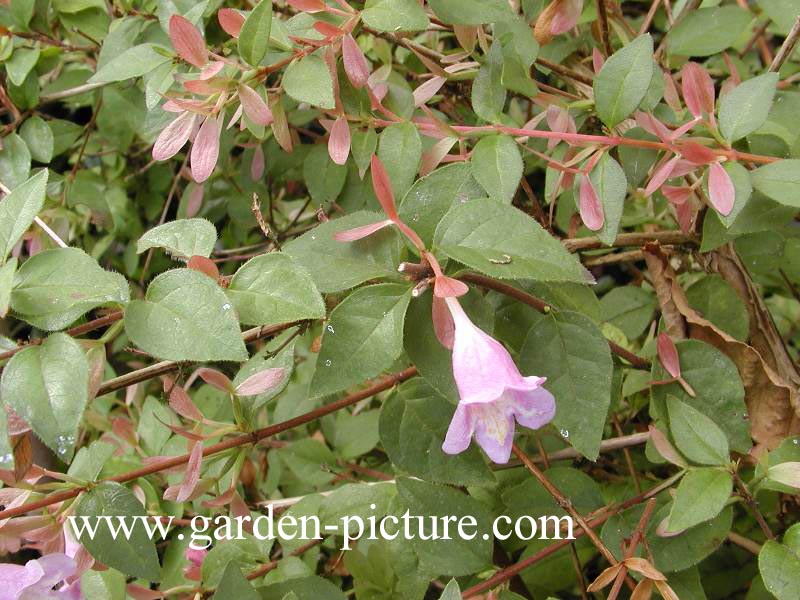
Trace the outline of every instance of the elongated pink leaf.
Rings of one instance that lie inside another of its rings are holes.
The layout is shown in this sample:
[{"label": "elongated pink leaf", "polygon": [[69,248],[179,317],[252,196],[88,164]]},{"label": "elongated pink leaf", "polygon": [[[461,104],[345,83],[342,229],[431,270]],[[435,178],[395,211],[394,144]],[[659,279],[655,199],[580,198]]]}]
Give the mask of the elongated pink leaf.
[{"label": "elongated pink leaf", "polygon": [[599,73],[603,66],[605,61],[600,51],[597,47],[594,47],[592,51],[592,63],[593,69],[595,73]]},{"label": "elongated pink leaf", "polygon": [[250,396],[264,393],[274,388],[281,383],[287,370],[283,368],[268,368],[254,374],[245,379],[236,389],[236,394],[242,396]]},{"label": "elongated pink leaf", "polygon": [[581,218],[583,222],[590,230],[597,231],[603,228],[604,220],[604,216],[601,202],[589,177],[585,174],[581,179],[579,187],[579,209]]},{"label": "elongated pink leaf", "polygon": [[240,85],[238,88],[240,101],[244,112],[250,120],[259,125],[265,126],[270,124],[273,120],[272,114],[266,103],[258,92],[245,85]]},{"label": "elongated pink leaf", "polygon": [[187,268],[205,274],[216,282],[218,282],[220,277],[220,273],[215,263],[210,259],[204,256],[194,255],[187,261]]},{"label": "elongated pink leaf", "polygon": [[265,169],[265,158],[262,146],[259,143],[254,150],[250,170],[250,176],[253,181],[258,181],[263,177]]},{"label": "elongated pink leaf", "polygon": [[160,161],[167,160],[179,152],[189,139],[194,127],[196,119],[196,115],[189,112],[183,112],[174,120],[160,133],[153,146],[152,155],[154,159]]},{"label": "elongated pink leaf", "polygon": [[399,217],[395,205],[395,201],[391,184],[388,174],[381,160],[374,154],[371,160],[371,174],[374,191],[379,202],[386,215],[393,221],[399,221]]},{"label": "elongated pink leaf", "polygon": [[673,175],[673,171],[680,158],[680,157],[676,155],[662,164],[654,173],[647,185],[645,189],[645,194],[649,196],[659,189],[663,183],[667,181]]},{"label": "elongated pink leaf", "polygon": [[350,229],[335,233],[333,237],[336,241],[343,242],[350,242],[358,240],[368,236],[375,232],[393,224],[392,220],[388,219],[386,220]]},{"label": "elongated pink leaf", "polygon": [[191,498],[199,480],[201,466],[203,455],[203,444],[198,442],[193,446],[187,466],[184,479],[179,486],[170,486],[164,493],[164,499],[179,502],[184,502]]},{"label": "elongated pink leaf", "polygon": [[234,38],[238,38],[242,27],[245,21],[245,17],[236,10],[228,8],[223,8],[218,11],[217,15],[220,25],[224,31]]},{"label": "elongated pink leaf", "polygon": [[341,36],[344,32],[339,28],[331,24],[324,21],[318,21],[314,23],[313,28],[327,39],[329,40],[335,37]]},{"label": "elongated pink leaf", "polygon": [[201,80],[209,80],[215,76],[224,68],[225,64],[223,61],[214,61],[209,63],[202,69],[198,78]]},{"label": "elongated pink leaf", "polygon": [[709,195],[709,199],[713,207],[721,214],[725,216],[729,215],[733,208],[735,200],[735,188],[730,176],[719,162],[713,162],[709,168],[708,187]]},{"label": "elongated pink leaf", "polygon": [[696,142],[688,141],[680,145],[679,149],[681,154],[685,159],[698,166],[708,164],[716,161],[718,157],[711,149]]},{"label": "elongated pink leaf", "polygon": [[664,84],[664,99],[668,106],[676,113],[680,112],[683,109],[677,87],[671,73],[665,70],[662,71]]},{"label": "elongated pink leaf", "polygon": [[469,292],[469,287],[463,282],[453,278],[444,275],[435,277],[434,288],[434,295],[439,298],[454,297],[459,297]]},{"label": "elongated pink leaf", "polygon": [[695,210],[693,204],[687,201],[679,205],[674,205],[677,220],[681,230],[685,234],[689,234],[692,228],[692,224],[695,216]]},{"label": "elongated pink leaf", "polygon": [[186,208],[186,217],[191,218],[197,215],[201,208],[203,203],[204,193],[204,186],[196,184],[195,183],[189,193]]},{"label": "elongated pink leaf", "polygon": [[559,5],[553,16],[550,26],[550,31],[552,35],[558,35],[566,32],[575,27],[582,11],[583,5],[583,0],[555,0]]},{"label": "elongated pink leaf", "polygon": [[429,100],[439,91],[446,81],[446,78],[439,76],[434,76],[416,88],[413,93],[414,105],[418,107],[425,104]]},{"label": "elongated pink leaf", "polygon": [[203,67],[207,62],[208,53],[206,47],[205,42],[200,32],[190,21],[179,15],[174,15],[170,18],[169,25],[169,33],[170,39],[174,48],[180,57],[191,64],[197,67]]},{"label": "elongated pink leaf", "polygon": [[230,393],[234,392],[234,386],[229,378],[219,371],[209,368],[201,368],[196,372],[206,383],[218,389],[227,393]]},{"label": "elongated pink leaf", "polygon": [[419,175],[423,177],[433,171],[449,153],[457,141],[455,137],[448,137],[440,140],[429,149],[422,154],[419,171]]},{"label": "elongated pink leaf", "polygon": [[351,132],[347,120],[344,116],[340,116],[334,123],[331,129],[328,144],[328,150],[331,160],[338,165],[344,165],[347,161],[351,145]]},{"label": "elongated pink leaf", "polygon": [[679,358],[676,346],[667,333],[661,332],[657,339],[656,347],[659,360],[664,368],[673,377],[678,379],[681,375],[681,371]]},{"label": "elongated pink leaf", "polygon": [[[577,129],[574,120],[566,109],[556,105],[549,105],[546,111],[546,120],[551,131],[562,133],[576,133]],[[548,150],[552,150],[558,144],[560,140],[553,138],[548,140]]]},{"label": "elongated pink leaf", "polygon": [[173,384],[169,394],[169,405],[175,412],[187,419],[198,422],[203,420],[203,415],[196,406],[187,392],[179,385]]},{"label": "elongated pink leaf", "polygon": [[296,10],[311,13],[321,12],[326,10],[326,6],[323,0],[288,0],[289,5]]},{"label": "elongated pink leaf", "polygon": [[649,427],[650,441],[659,453],[659,454],[670,462],[678,466],[687,467],[687,463],[680,454],[674,447],[665,434],[654,426],[650,425]]},{"label": "elongated pink leaf", "polygon": [[454,320],[444,298],[438,297],[434,294],[432,302],[432,322],[435,334],[440,343],[446,348],[452,350],[454,342],[455,326]]},{"label": "elongated pink leaf", "polygon": [[191,155],[191,170],[194,180],[199,183],[205,181],[212,173],[216,165],[219,154],[220,122],[217,117],[209,115],[204,121],[200,128],[192,146]]},{"label": "elongated pink leaf", "polygon": [[692,192],[690,188],[685,186],[674,186],[664,185],[661,189],[662,194],[665,196],[670,203],[676,206],[680,206],[686,203]]},{"label": "elongated pink leaf", "polygon": [[352,35],[348,33],[342,39],[342,48],[343,62],[346,75],[353,86],[359,89],[363,88],[368,83],[370,72],[369,65],[366,58]]},{"label": "elongated pink leaf", "polygon": [[653,115],[641,111],[637,111],[634,115],[637,124],[646,131],[659,138],[662,142],[669,143],[671,139],[671,130]]},{"label": "elongated pink leaf", "polygon": [[681,73],[681,79],[682,91],[686,105],[694,117],[701,117],[703,113],[710,114],[714,112],[715,96],[714,84],[712,79],[708,72],[700,64],[689,61],[683,67]]}]

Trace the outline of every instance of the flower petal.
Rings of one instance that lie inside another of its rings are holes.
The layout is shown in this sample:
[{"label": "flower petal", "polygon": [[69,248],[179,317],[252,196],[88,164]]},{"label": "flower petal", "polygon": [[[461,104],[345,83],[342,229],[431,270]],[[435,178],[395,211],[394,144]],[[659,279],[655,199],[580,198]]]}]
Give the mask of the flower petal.
[{"label": "flower petal", "polygon": [[469,447],[474,428],[474,422],[470,407],[466,405],[459,403],[452,418],[444,441],[442,447],[443,452],[450,454],[458,454],[464,451]]},{"label": "flower petal", "polygon": [[197,67],[203,67],[207,62],[208,54],[204,40],[199,30],[189,21],[185,18],[179,15],[174,15],[170,18],[169,25],[169,36],[173,46],[179,56],[191,64]]},{"label": "flower petal", "polygon": [[434,293],[438,298],[453,297],[458,297],[464,295],[469,292],[469,287],[463,282],[447,276],[442,275],[435,278],[434,287]]},{"label": "flower petal", "polygon": [[219,141],[221,125],[219,119],[213,116],[207,116],[200,128],[192,146],[191,155],[191,170],[194,180],[199,183],[205,181],[212,173],[216,165],[219,154]]},{"label": "flower petal", "polygon": [[[556,413],[556,406],[554,396],[548,391],[541,387],[535,389],[527,391],[513,391],[508,393],[512,399],[512,410],[518,423],[531,429],[538,429],[551,422]],[[540,386],[544,382],[546,378],[530,377],[528,379]]]},{"label": "flower petal", "polygon": [[496,463],[503,464],[507,463],[510,457],[515,427],[513,414],[504,408],[504,404],[497,402],[474,405],[471,409],[474,413],[475,439],[491,460]]},{"label": "flower petal", "polygon": [[709,199],[713,207],[721,214],[725,216],[729,215],[733,208],[735,200],[735,188],[728,172],[723,168],[719,162],[713,162],[709,168],[708,185]]},{"label": "flower petal", "polygon": [[441,298],[434,295],[432,299],[432,321],[434,332],[439,342],[447,349],[452,350],[454,343],[455,324],[446,302]]}]

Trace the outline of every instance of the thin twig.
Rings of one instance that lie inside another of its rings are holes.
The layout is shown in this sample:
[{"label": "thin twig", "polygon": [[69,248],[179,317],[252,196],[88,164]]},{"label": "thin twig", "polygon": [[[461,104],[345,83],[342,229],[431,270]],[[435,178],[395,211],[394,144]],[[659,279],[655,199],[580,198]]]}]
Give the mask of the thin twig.
[{"label": "thin twig", "polygon": [[608,17],[606,7],[605,0],[596,0],[597,13],[601,36],[601,39],[606,56],[607,57],[613,55],[613,49],[611,45],[609,32]]},{"label": "thin twig", "polygon": [[734,483],[742,499],[752,512],[759,526],[766,537],[771,540],[775,537],[759,508],[757,502],[746,485],[737,472],[733,471],[733,477]]},{"label": "thin twig", "polygon": [[768,71],[774,72],[778,72],[785,61],[791,56],[800,37],[800,16],[798,16],[795,21],[791,29],[773,60],[769,66]]}]

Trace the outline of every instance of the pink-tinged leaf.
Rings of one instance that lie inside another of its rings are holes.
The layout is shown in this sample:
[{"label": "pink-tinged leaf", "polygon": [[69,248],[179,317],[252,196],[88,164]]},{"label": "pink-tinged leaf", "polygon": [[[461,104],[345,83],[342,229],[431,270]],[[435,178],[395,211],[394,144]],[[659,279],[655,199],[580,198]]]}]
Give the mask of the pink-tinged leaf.
[{"label": "pink-tinged leaf", "polygon": [[681,375],[681,368],[677,349],[672,339],[666,333],[662,332],[658,335],[656,347],[659,360],[664,368],[673,377],[678,379]]},{"label": "pink-tinged leaf", "polygon": [[236,123],[240,121],[243,113],[243,108],[240,102],[240,105],[236,109],[233,114],[226,127],[226,130],[231,129]]},{"label": "pink-tinged leaf", "polygon": [[729,215],[733,208],[735,200],[735,188],[730,176],[719,162],[712,162],[709,168],[708,184],[709,198],[712,205],[718,212],[724,216]]},{"label": "pink-tinged leaf", "polygon": [[660,430],[652,425],[649,426],[650,441],[659,453],[663,457],[671,463],[684,468],[688,466],[685,460],[674,447],[665,434]]},{"label": "pink-tinged leaf", "polygon": [[659,571],[646,559],[639,557],[629,557],[624,560],[625,566],[630,570],[639,573],[652,580],[657,581],[665,581],[666,577]]},{"label": "pink-tinged leaf", "polygon": [[284,378],[287,370],[283,368],[268,368],[250,376],[236,388],[236,394],[242,396],[251,396],[264,393],[278,386]]},{"label": "pink-tinged leaf", "polygon": [[231,37],[238,38],[242,27],[245,21],[245,17],[236,10],[228,8],[223,8],[218,11],[217,15],[219,23],[223,30],[231,36]]},{"label": "pink-tinged leaf", "polygon": [[200,73],[198,78],[201,80],[209,80],[215,76],[224,68],[225,64],[223,61],[213,61],[203,68]]},{"label": "pink-tinged leaf", "polygon": [[259,143],[254,150],[250,168],[250,176],[253,181],[258,181],[262,179],[265,169],[265,158],[263,148]]},{"label": "pink-tinged leaf", "polygon": [[469,287],[463,282],[453,278],[444,275],[435,277],[434,288],[434,295],[439,298],[454,297],[459,297],[469,293]]},{"label": "pink-tinged leaf", "polygon": [[187,392],[179,385],[173,383],[169,392],[169,406],[179,415],[189,420],[199,422],[203,420],[203,415],[196,406]]},{"label": "pink-tinged leaf", "polygon": [[220,130],[221,128],[219,119],[213,116],[207,116],[200,128],[192,146],[190,158],[192,176],[196,182],[200,183],[208,179],[215,167],[218,159],[219,154]]},{"label": "pink-tinged leaf", "polygon": [[676,206],[680,206],[686,203],[692,193],[691,187],[683,186],[674,186],[664,185],[661,189],[662,194],[665,196],[670,203]]},{"label": "pink-tinged leaf", "polygon": [[327,22],[323,21],[318,21],[314,23],[313,28],[327,39],[329,40],[335,37],[341,36],[344,32],[339,28]]},{"label": "pink-tinged leaf", "polygon": [[662,71],[664,84],[664,99],[667,104],[675,113],[679,113],[682,109],[681,103],[677,87],[670,72],[666,71]]},{"label": "pink-tinged leaf", "polygon": [[190,21],[179,15],[174,15],[170,18],[169,25],[169,36],[173,46],[179,56],[189,63],[197,67],[204,67],[207,62],[208,54],[204,40],[200,32]]},{"label": "pink-tinged leaf", "polygon": [[438,76],[434,76],[416,88],[413,93],[414,105],[416,107],[423,105],[435,95],[439,91],[446,81],[445,77]]},{"label": "pink-tinged leaf", "polygon": [[369,65],[366,58],[352,35],[348,33],[342,39],[342,48],[343,62],[346,75],[353,86],[358,89],[363,88],[367,83],[369,79],[370,71]]},{"label": "pink-tinged leaf", "polygon": [[714,84],[711,77],[704,67],[697,63],[689,61],[683,67],[681,73],[681,81],[683,97],[687,107],[693,116],[700,117],[703,113],[710,114],[714,112],[715,96]]},{"label": "pink-tinged leaf", "polygon": [[287,118],[282,106],[280,97],[275,96],[270,104],[274,120],[271,126],[275,138],[283,150],[288,153],[293,152],[293,141]]},{"label": "pink-tinged leaf", "polygon": [[699,117],[695,117],[695,118],[683,124],[672,131],[671,136],[671,140],[674,141],[678,139],[692,129],[692,128],[703,120]]},{"label": "pink-tinged leaf", "polygon": [[680,159],[680,157],[676,155],[662,164],[654,173],[647,185],[645,189],[645,195],[650,196],[662,186],[669,178],[673,176],[673,172],[676,165]]},{"label": "pink-tinged leaf", "polygon": [[440,140],[429,149],[422,154],[419,171],[419,175],[423,177],[433,171],[444,159],[458,140],[453,137],[448,137]]},{"label": "pink-tinged leaf", "polygon": [[216,282],[220,279],[220,273],[215,263],[205,256],[194,255],[187,261],[187,268],[205,274]]},{"label": "pink-tinged leaf", "polygon": [[657,525],[656,530],[656,536],[663,538],[668,538],[675,537],[683,533],[684,530],[679,531],[675,532],[669,530],[669,516],[667,516]]},{"label": "pink-tinged leaf", "polygon": [[331,129],[328,144],[328,150],[331,160],[338,165],[344,165],[347,161],[350,150],[351,142],[351,132],[347,120],[344,116],[340,116],[334,123]]},{"label": "pink-tinged leaf", "polygon": [[172,99],[165,102],[162,106],[162,109],[167,112],[177,113],[181,113],[187,110]]},{"label": "pink-tinged leaf", "polygon": [[238,86],[239,96],[244,112],[251,121],[258,125],[265,126],[270,124],[273,120],[272,113],[260,94],[251,88],[245,85]]},{"label": "pink-tinged leaf", "polygon": [[581,179],[579,187],[579,209],[581,218],[586,227],[593,231],[597,231],[603,228],[604,220],[604,216],[602,206],[600,200],[592,183],[588,175],[584,175]]},{"label": "pink-tinged leaf", "polygon": [[594,47],[592,53],[592,63],[594,72],[597,73],[601,70],[604,64],[604,59],[600,51],[597,47]]},{"label": "pink-tinged leaf", "polygon": [[663,142],[670,143],[672,136],[672,131],[658,119],[652,115],[638,110],[634,115],[636,121],[639,126],[652,135],[656,136]]},{"label": "pink-tinged leaf", "polygon": [[381,160],[374,154],[371,159],[371,173],[373,186],[377,199],[388,218],[395,222],[399,221],[399,217],[395,205],[395,201],[391,184],[388,174]]},{"label": "pink-tinged leaf", "polygon": [[446,348],[452,350],[454,343],[455,325],[453,317],[444,299],[434,295],[432,301],[432,322],[435,334],[440,343]]},{"label": "pink-tinged leaf", "polygon": [[697,166],[708,164],[717,161],[718,157],[711,149],[696,142],[688,141],[680,145],[679,150],[683,158]]},{"label": "pink-tinged leaf", "polygon": [[21,435],[31,430],[31,428],[26,421],[24,421],[9,405],[5,405],[5,410],[7,414],[7,426],[8,434],[13,436],[16,435]]},{"label": "pink-tinged leaf", "polygon": [[221,495],[211,500],[206,500],[201,503],[203,507],[208,508],[216,508],[224,506],[230,503],[236,493],[236,489],[234,485]]},{"label": "pink-tinged leaf", "polygon": [[137,584],[131,583],[126,585],[126,593],[135,600],[156,600],[163,599],[163,594],[162,592],[149,589]]},{"label": "pink-tinged leaf", "polygon": [[185,90],[194,94],[206,96],[209,96],[220,91],[220,82],[211,81],[211,82],[200,79],[196,79],[192,80],[187,80],[182,83]]},{"label": "pink-tinged leaf", "polygon": [[192,218],[198,214],[202,206],[204,195],[204,186],[195,184],[191,186],[186,205],[186,218]]},{"label": "pink-tinged leaf", "polygon": [[[557,105],[549,105],[546,111],[546,120],[550,131],[562,133],[576,133],[577,129],[574,120],[567,110]],[[548,150],[552,150],[558,144],[560,140],[553,138],[548,140]]]},{"label": "pink-tinged leaf", "polygon": [[189,112],[183,112],[174,120],[160,133],[153,146],[152,155],[154,159],[160,161],[167,160],[179,152],[189,139],[193,131],[196,120],[196,115]]},{"label": "pink-tinged leaf", "polygon": [[164,493],[164,499],[181,503],[190,499],[196,487],[199,480],[203,454],[203,444],[198,442],[193,446],[187,466],[184,479],[179,486],[171,486],[166,489]]},{"label": "pink-tinged leaf", "polygon": [[693,222],[695,217],[695,210],[693,204],[690,202],[686,202],[682,204],[674,206],[677,220],[681,231],[685,234],[689,234],[692,229]]},{"label": "pink-tinged leaf", "polygon": [[383,221],[378,222],[346,230],[335,233],[333,237],[336,241],[343,242],[352,242],[366,237],[384,228],[393,224],[392,220],[388,219]]},{"label": "pink-tinged leaf", "polygon": [[566,32],[575,27],[582,11],[583,5],[583,0],[556,0],[558,7],[553,16],[551,23],[550,31],[552,35],[559,35]]},{"label": "pink-tinged leaf", "polygon": [[234,393],[235,391],[233,384],[229,378],[219,371],[209,368],[201,368],[196,372],[206,383],[226,393]]},{"label": "pink-tinged leaf", "polygon": [[327,8],[323,0],[287,0],[289,5],[296,10],[311,13],[322,12],[326,10]]},{"label": "pink-tinged leaf", "polygon": [[794,462],[785,462],[769,467],[768,472],[768,478],[777,483],[798,489],[800,489],[800,462],[792,461]]}]

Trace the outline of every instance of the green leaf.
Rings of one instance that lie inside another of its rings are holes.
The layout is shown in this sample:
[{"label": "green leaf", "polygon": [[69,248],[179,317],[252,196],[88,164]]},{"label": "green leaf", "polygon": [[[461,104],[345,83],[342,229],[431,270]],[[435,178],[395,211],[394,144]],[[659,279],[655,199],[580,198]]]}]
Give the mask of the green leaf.
[{"label": "green leaf", "polygon": [[450,24],[475,26],[510,19],[512,15],[508,3],[503,0],[429,0],[429,5],[436,15],[445,23]]},{"label": "green leaf", "polygon": [[597,193],[602,205],[604,214],[604,222],[602,230],[598,233],[598,237],[604,244],[609,245],[616,239],[624,207],[624,203],[627,192],[627,181],[624,171],[613,157],[605,153],[590,174],[590,179]]},{"label": "green leaf", "polygon": [[[685,340],[677,343],[682,375],[696,393],[696,397],[690,397],[678,383],[653,386],[650,407],[651,415],[654,419],[667,417],[666,410],[666,398],[670,395],[688,404],[712,420],[724,432],[732,449],[740,453],[747,453],[751,446],[750,428],[747,418],[747,409],[745,403],[745,393],[738,370],[731,360],[714,347],[697,340]],[[652,381],[663,381],[671,378],[658,362],[654,361],[651,377]]]},{"label": "green leaf", "polygon": [[418,170],[422,154],[422,143],[416,127],[411,123],[402,123],[389,126],[380,134],[377,155],[383,163],[388,173],[396,200],[400,199],[409,189],[413,183]]},{"label": "green leaf", "polygon": [[149,286],[144,300],[133,300],[127,307],[124,320],[126,332],[133,343],[142,350],[162,359],[181,361],[245,361],[248,355],[240,334],[239,324],[232,306],[216,282],[204,274],[188,269],[175,269],[166,272],[155,278]]},{"label": "green leaf", "polygon": [[14,188],[0,203],[0,263],[4,263],[8,255],[21,237],[27,230],[33,222],[34,218],[43,206],[48,178],[48,170],[44,169],[20,185]]},{"label": "green leaf", "polygon": [[749,313],[742,299],[729,283],[719,275],[708,275],[693,283],[685,292],[690,305],[708,320],[715,325],[740,341],[745,341],[749,333]]},{"label": "green leaf", "polygon": [[283,246],[283,252],[308,271],[320,292],[327,293],[348,289],[370,279],[397,275],[396,266],[399,261],[400,240],[395,228],[386,228],[358,241],[347,243],[334,240],[333,235],[338,232],[383,220],[386,216],[379,213],[361,211],[322,224]]},{"label": "green leaf", "polygon": [[213,597],[214,600],[260,600],[261,596],[256,591],[251,584],[244,576],[238,563],[231,561],[226,566]]},{"label": "green leaf", "polygon": [[759,570],[768,591],[779,600],[797,600],[800,587],[800,555],[789,547],[774,540],[768,540],[761,549],[758,559]]},{"label": "green leaf", "polygon": [[226,291],[242,323],[250,325],[271,325],[305,319],[316,319],[324,317],[326,312],[324,302],[311,277],[286,254],[274,252],[255,257],[244,264],[234,275]]},{"label": "green leaf", "polygon": [[16,273],[18,262],[17,258],[13,258],[0,267],[0,319],[5,318],[8,312],[9,308],[14,277]]},{"label": "green leaf", "polygon": [[308,153],[303,163],[303,178],[310,194],[315,203],[321,206],[329,204],[338,198],[346,182],[347,170],[346,166],[336,164],[330,159],[326,144],[316,144]]},{"label": "green leaf", "polygon": [[714,518],[723,510],[731,494],[733,483],[731,475],[726,471],[713,468],[690,469],[681,480],[670,512],[668,530],[670,532],[677,533]]},{"label": "green leaf", "polygon": [[734,5],[703,8],[693,10],[670,31],[668,37],[668,48],[671,54],[686,56],[708,56],[721,52],[734,44],[746,30],[753,17],[748,11]]},{"label": "green leaf", "polygon": [[471,156],[472,175],[493,199],[499,202],[511,204],[523,173],[523,161],[517,145],[511,137],[502,135],[496,135],[482,138],[476,145]]},{"label": "green leaf", "polygon": [[635,339],[644,332],[653,318],[657,302],[653,293],[640,287],[630,285],[612,288],[600,301],[600,305],[602,313],[602,320],[613,325],[621,330],[629,340]]},{"label": "green leaf", "polygon": [[129,290],[127,281],[122,275],[104,270],[93,258],[77,248],[59,248],[41,252],[27,260],[17,272],[11,298],[11,309],[24,320],[41,329],[51,331],[63,329],[92,309],[101,306],[126,304],[129,300]]},{"label": "green leaf", "polygon": [[285,71],[283,77],[283,89],[291,97],[299,102],[303,102],[326,109],[333,109],[335,105],[333,90],[333,82],[330,71],[320,56],[310,55],[290,64]]},{"label": "green leaf", "polygon": [[26,144],[20,136],[15,133],[12,133],[2,138],[2,148],[0,148],[0,180],[7,187],[12,190],[21,185],[28,179],[31,166],[31,156]]},{"label": "green leaf", "polygon": [[477,522],[476,527],[464,529],[466,534],[475,536],[471,540],[461,536],[454,529],[450,534],[451,539],[425,540],[415,537],[410,542],[419,558],[420,569],[425,572],[448,576],[458,576],[470,574],[488,567],[491,563],[492,550],[491,527],[491,518],[486,508],[475,499],[451,487],[438,485],[408,478],[397,478],[397,488],[402,511],[409,510],[413,515],[422,517],[428,524],[432,518],[472,516]]},{"label": "green leaf", "polygon": [[11,407],[25,421],[30,425],[37,436],[65,462],[69,462],[72,458],[84,409],[89,399],[89,369],[87,359],[79,343],[65,334],[57,333],[48,337],[41,345],[28,347],[13,356],[3,371],[0,383],[0,393],[4,403]]},{"label": "green leaf", "polygon": [[402,352],[403,346],[402,336],[405,313],[411,297],[411,290],[407,285],[395,284],[380,284],[359,289],[352,293],[332,311],[322,339],[322,345],[311,386],[311,394],[315,397],[337,392],[375,376],[389,368]]},{"label": "green leaf", "polygon": [[291,600],[347,600],[345,594],[335,585],[329,581],[317,576],[306,576],[293,578],[277,583],[258,588],[262,600],[287,600],[287,596]]},{"label": "green leaf", "polygon": [[461,600],[462,594],[459,585],[455,579],[451,579],[443,591],[441,596],[439,600]]},{"label": "green leaf", "polygon": [[429,20],[425,12],[416,0],[367,0],[361,16],[365,24],[381,32],[410,31],[419,31],[427,29]]},{"label": "green leaf", "polygon": [[592,280],[590,275],[580,264],[576,258],[565,250],[559,241],[548,234],[535,220],[514,207],[489,200],[477,200],[456,204],[439,223],[435,236],[435,242],[439,249],[452,258],[488,275],[505,279],[532,279],[546,281],[569,281],[586,283]]},{"label": "green leaf", "polygon": [[593,85],[596,109],[599,117],[609,127],[615,126],[632,113],[640,104],[648,91],[653,69],[653,42],[649,33],[638,37],[616,52],[608,59],[594,79]]},{"label": "green leaf", "polygon": [[800,160],[794,159],[787,159],[764,165],[750,172],[752,184],[757,190],[783,205],[793,207],[800,208]]},{"label": "green leaf", "polygon": [[80,585],[81,593],[87,598],[92,598],[92,600],[126,600],[126,577],[119,571],[115,569],[107,569],[103,571],[88,570],[84,572],[80,579]]},{"label": "green leaf", "polygon": [[730,462],[728,441],[722,430],[709,418],[688,404],[672,396],[668,396],[666,401],[671,432],[679,451],[695,463],[710,465],[726,465]]},{"label": "green leaf", "polygon": [[125,80],[142,76],[152,71],[163,64],[171,60],[168,54],[157,51],[156,47],[163,51],[160,47],[150,44],[140,44],[125,51],[109,61],[104,65],[89,79],[88,83],[107,83]]},{"label": "green leaf", "polygon": [[[141,521],[132,517],[146,514],[145,509],[130,490],[118,483],[107,481],[99,484],[83,494],[78,502],[75,513],[78,518],[76,525],[82,524],[80,517],[87,517],[89,524],[98,526],[94,537],[85,534],[80,536],[79,540],[92,556],[100,562],[125,574],[151,581],[158,581],[160,577],[160,568],[154,539],[150,539]],[[118,525],[116,517],[124,517],[132,528],[131,535],[112,536],[107,520],[94,520],[101,516],[110,516],[114,526]]]},{"label": "green leaf", "polygon": [[719,103],[719,125],[721,134],[730,142],[734,142],[757,130],[766,122],[774,97],[779,77],[777,73],[766,73],[743,82],[723,96]]},{"label": "green leaf", "polygon": [[5,62],[6,71],[9,81],[16,86],[21,86],[25,81],[28,75],[34,68],[40,57],[40,50],[36,48],[17,47],[14,51],[10,59]]},{"label": "green leaf", "polygon": [[568,311],[561,311],[555,314],[546,315],[529,332],[520,354],[520,367],[525,374],[548,377],[545,386],[555,397],[557,410],[553,423],[561,429],[562,436],[587,458],[594,460],[597,456],[611,398],[611,388],[613,364],[607,342],[597,327],[591,320],[581,314]]},{"label": "green leaf", "polygon": [[79,480],[90,482],[95,480],[102,470],[103,466],[112,456],[118,448],[112,444],[98,440],[79,449],[71,463],[68,471],[68,475]]},{"label": "green leaf", "polygon": [[467,163],[456,163],[439,168],[415,182],[411,188],[403,197],[399,205],[399,216],[406,222],[410,224],[426,244],[432,243],[436,227],[453,204],[484,197],[485,192],[472,176],[472,166]]},{"label": "green leaf", "polygon": [[483,485],[493,482],[494,478],[475,444],[466,451],[456,455],[445,454],[441,448],[454,411],[454,406],[447,401],[422,379],[416,378],[402,384],[395,393],[383,403],[380,419],[380,438],[384,448],[395,467],[411,475],[428,481],[457,485]]},{"label": "green leaf", "polygon": [[54,146],[54,138],[53,133],[49,125],[39,115],[34,115],[25,121],[20,129],[20,136],[26,144],[30,152],[32,159],[42,163],[49,163],[53,156]]},{"label": "green leaf", "polygon": [[[504,513],[513,519],[519,519],[529,515],[544,515],[562,518],[568,515],[564,507],[557,502],[541,483],[533,478],[526,478],[503,489],[501,496],[502,504],[505,508]],[[545,477],[571,501],[572,505],[579,513],[584,514],[597,510],[605,504],[599,484],[585,473],[573,467],[552,467],[545,470]],[[551,524],[548,531],[553,531]]]},{"label": "green leaf", "polygon": [[501,121],[506,98],[506,91],[502,84],[502,77],[504,60],[502,47],[500,43],[495,41],[486,57],[485,63],[481,66],[472,86],[471,99],[474,113],[482,119],[489,122],[497,122]]},{"label": "green leaf", "polygon": [[251,66],[258,66],[266,54],[269,41],[272,21],[272,2],[268,0],[261,0],[247,16],[240,30],[238,41],[238,48],[240,56]]},{"label": "green leaf", "polygon": [[195,255],[205,257],[209,257],[217,241],[217,230],[210,221],[200,218],[192,218],[190,219],[180,219],[162,224],[147,231],[137,242],[137,253],[140,254],[152,248],[162,248],[175,258],[188,259]]}]

